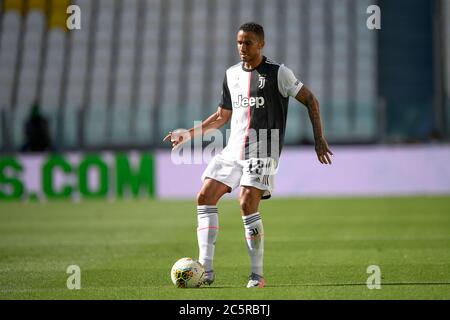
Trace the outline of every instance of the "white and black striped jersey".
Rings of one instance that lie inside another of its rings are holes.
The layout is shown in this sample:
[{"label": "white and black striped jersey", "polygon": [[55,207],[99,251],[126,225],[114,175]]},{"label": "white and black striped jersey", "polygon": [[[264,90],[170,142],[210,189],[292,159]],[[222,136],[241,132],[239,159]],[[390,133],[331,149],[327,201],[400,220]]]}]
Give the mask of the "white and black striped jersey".
[{"label": "white and black striped jersey", "polygon": [[223,158],[231,160],[243,160],[253,158],[260,158],[271,157],[278,160],[283,144],[285,134],[289,97],[295,97],[303,85],[294,75],[290,69],[263,57],[262,61],[255,69],[247,70],[242,62],[231,67],[227,70],[223,84],[221,107],[232,111],[231,124],[231,132],[227,145],[222,152]]}]

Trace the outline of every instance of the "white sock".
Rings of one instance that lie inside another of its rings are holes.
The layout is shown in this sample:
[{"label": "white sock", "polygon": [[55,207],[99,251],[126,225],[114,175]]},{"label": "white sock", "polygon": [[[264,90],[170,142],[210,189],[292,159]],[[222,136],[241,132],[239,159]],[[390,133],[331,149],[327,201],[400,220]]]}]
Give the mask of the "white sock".
[{"label": "white sock", "polygon": [[204,267],[206,271],[211,271],[213,268],[213,261],[215,245],[216,240],[218,232],[218,210],[216,206],[202,205],[197,207],[197,212],[198,214],[197,219],[198,223],[197,228],[197,237],[199,249],[199,261]]},{"label": "white sock", "polygon": [[263,264],[264,242],[264,231],[262,221],[259,212],[242,217],[244,225],[246,242],[248,251],[250,257],[251,265],[251,272],[263,276]]}]

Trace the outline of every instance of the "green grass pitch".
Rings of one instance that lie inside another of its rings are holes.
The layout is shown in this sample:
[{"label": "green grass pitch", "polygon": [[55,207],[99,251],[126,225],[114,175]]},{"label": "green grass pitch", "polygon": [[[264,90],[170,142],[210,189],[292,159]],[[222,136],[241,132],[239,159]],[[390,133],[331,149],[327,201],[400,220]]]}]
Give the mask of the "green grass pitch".
[{"label": "green grass pitch", "polygon": [[[175,260],[186,256],[197,257],[196,228],[196,207],[194,201],[87,201],[75,204],[67,202],[37,203],[0,203],[0,299],[437,299],[450,299],[450,197],[437,197],[276,199],[261,203],[260,209],[265,229],[265,274],[267,285],[264,289],[250,290],[245,288],[249,269],[249,260],[244,242],[243,228],[237,201],[224,201],[219,204],[220,227],[215,260],[216,282],[210,287],[195,289],[177,289],[171,284],[169,272]],[[68,290],[65,283],[70,275],[65,272],[69,265],[78,265],[81,269],[81,290]],[[381,270],[381,289],[369,290],[366,285],[368,265],[378,265]]]}]

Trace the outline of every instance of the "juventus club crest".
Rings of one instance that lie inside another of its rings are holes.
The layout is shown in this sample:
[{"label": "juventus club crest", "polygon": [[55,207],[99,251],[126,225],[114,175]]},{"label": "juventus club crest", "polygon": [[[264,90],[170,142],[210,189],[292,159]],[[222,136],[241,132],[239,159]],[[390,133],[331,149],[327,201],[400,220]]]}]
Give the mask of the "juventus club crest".
[{"label": "juventus club crest", "polygon": [[258,83],[259,83],[258,87],[259,89],[263,89],[265,87],[265,83],[266,79],[265,76],[261,75],[260,74],[259,79]]}]

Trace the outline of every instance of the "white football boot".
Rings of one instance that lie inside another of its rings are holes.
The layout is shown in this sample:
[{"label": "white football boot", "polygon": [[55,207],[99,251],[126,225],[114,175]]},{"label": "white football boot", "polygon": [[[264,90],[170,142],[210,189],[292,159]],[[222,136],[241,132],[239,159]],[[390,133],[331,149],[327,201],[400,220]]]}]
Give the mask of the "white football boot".
[{"label": "white football boot", "polygon": [[247,288],[263,288],[265,285],[265,279],[261,276],[257,275],[259,274],[252,273],[249,277],[249,282],[248,280]]},{"label": "white football boot", "polygon": [[203,276],[203,284],[207,285],[211,285],[214,281],[215,279],[215,275],[213,270],[209,270],[211,271],[206,271]]}]

